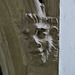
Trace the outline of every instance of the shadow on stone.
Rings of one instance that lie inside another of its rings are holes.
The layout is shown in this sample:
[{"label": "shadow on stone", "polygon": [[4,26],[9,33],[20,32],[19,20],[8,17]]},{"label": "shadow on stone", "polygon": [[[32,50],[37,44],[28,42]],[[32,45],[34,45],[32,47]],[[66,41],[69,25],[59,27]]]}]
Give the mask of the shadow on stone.
[{"label": "shadow on stone", "polygon": [[42,2],[43,4],[43,0],[39,0],[41,4]]},{"label": "shadow on stone", "polygon": [[3,75],[2,72],[1,66],[0,68],[0,75]]}]

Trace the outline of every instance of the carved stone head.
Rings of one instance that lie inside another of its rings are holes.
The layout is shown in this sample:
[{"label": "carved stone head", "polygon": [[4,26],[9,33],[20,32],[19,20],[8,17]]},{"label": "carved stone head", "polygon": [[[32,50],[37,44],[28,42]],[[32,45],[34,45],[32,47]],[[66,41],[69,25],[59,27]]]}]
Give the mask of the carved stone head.
[{"label": "carved stone head", "polygon": [[[21,39],[23,43],[24,41],[23,46],[24,50],[27,57],[27,61],[32,64],[37,63],[35,64],[39,64],[46,63],[48,61],[49,61],[53,60],[52,61],[56,60],[56,59],[58,56],[58,26],[57,28],[58,21],[55,17],[51,17],[41,18],[39,17],[35,14],[27,14],[26,13],[25,18],[23,18],[21,26],[19,27],[21,32],[22,37]],[[51,56],[53,59],[50,59]]]}]

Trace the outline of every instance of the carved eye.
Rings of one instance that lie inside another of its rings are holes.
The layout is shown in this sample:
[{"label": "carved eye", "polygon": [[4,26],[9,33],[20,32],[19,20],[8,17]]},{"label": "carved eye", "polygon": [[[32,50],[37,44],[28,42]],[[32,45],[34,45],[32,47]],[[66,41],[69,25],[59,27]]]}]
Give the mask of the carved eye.
[{"label": "carved eye", "polygon": [[40,48],[42,46],[39,44],[37,44],[37,47]]},{"label": "carved eye", "polygon": [[45,34],[43,32],[47,31],[45,30],[47,29],[39,28],[41,29],[37,29],[37,34],[38,38],[42,39],[45,38]]}]

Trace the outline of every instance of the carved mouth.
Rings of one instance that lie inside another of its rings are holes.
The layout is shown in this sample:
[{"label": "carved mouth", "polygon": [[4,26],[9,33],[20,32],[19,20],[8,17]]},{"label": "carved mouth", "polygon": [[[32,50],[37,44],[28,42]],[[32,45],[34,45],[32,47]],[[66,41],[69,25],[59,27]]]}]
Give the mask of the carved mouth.
[{"label": "carved mouth", "polygon": [[37,51],[31,51],[31,54],[39,54],[43,52]]},{"label": "carved mouth", "polygon": [[43,52],[37,51],[31,51],[31,54],[40,54],[46,51],[46,50],[41,51]]},{"label": "carved mouth", "polygon": [[44,50],[42,52],[38,51],[31,51],[31,53],[33,57],[33,58],[41,56],[40,57],[43,63],[46,63],[46,61],[48,58],[49,53],[48,52],[50,51]]}]

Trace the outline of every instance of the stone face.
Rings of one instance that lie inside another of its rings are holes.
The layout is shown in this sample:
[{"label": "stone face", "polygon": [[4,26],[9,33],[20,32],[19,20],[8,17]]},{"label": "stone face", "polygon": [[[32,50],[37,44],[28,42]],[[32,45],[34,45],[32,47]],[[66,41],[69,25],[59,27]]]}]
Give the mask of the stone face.
[{"label": "stone face", "polygon": [[[23,16],[27,19],[24,19],[27,21],[23,24],[22,25],[24,29],[24,31],[22,32],[25,32],[20,34],[22,34],[22,42],[25,54],[27,59],[26,58],[28,65],[28,74],[31,75],[31,74],[34,75],[46,75],[47,72],[47,75],[53,74],[51,75],[57,75],[58,73],[58,60],[59,44],[59,37],[58,33],[59,35],[58,22],[58,17],[57,19],[58,15],[57,17],[58,14],[56,12],[58,11],[54,12],[53,10],[56,10],[55,4],[54,6],[53,4],[50,8],[51,9],[52,9],[51,7],[53,6],[53,9],[55,6],[55,9],[51,10],[51,13],[50,12],[49,14],[50,10],[47,12],[46,13],[47,17],[45,18],[41,18],[41,16],[39,16],[40,14],[39,15],[36,13],[27,13],[26,16]],[[28,39],[24,39],[25,36],[26,38],[27,34],[29,38]],[[47,11],[47,7],[47,5],[45,10]],[[46,5],[44,2],[46,1],[44,1],[42,2]],[[28,20],[26,17],[28,16]],[[49,6],[48,8],[49,10]],[[23,30],[22,28],[21,30]],[[28,30],[28,34],[27,32]],[[48,41],[50,40],[50,42]],[[43,22],[40,22],[41,21]],[[47,27],[49,28],[46,28]],[[49,37],[49,40],[48,39]]]},{"label": "stone face", "polygon": [[[24,19],[23,18],[22,22],[23,20],[22,25],[19,26],[19,29],[21,34],[22,42],[24,42],[24,46],[23,44],[24,48],[24,50],[27,55],[30,55],[27,57],[31,58],[31,60],[35,61],[36,58],[36,61],[38,61],[37,57],[40,57],[41,65],[43,63],[41,59],[42,58],[41,55],[42,53],[47,54],[47,52],[46,50],[48,50],[49,46],[49,44],[48,39],[47,41],[49,35],[50,36],[52,37],[52,42],[53,46],[50,48],[53,49],[54,48],[56,52],[56,48],[58,52],[58,34],[57,21],[55,21],[56,23],[56,27],[54,22],[54,24],[53,25],[53,20],[56,20],[53,18],[51,22],[52,25],[48,24],[50,23],[44,19],[42,19],[42,23],[40,24],[40,22],[36,23],[33,21],[35,20],[30,17],[28,16],[30,15],[26,15]],[[43,27],[40,27],[40,25],[43,25],[45,24],[45,26],[50,26],[50,28],[47,28],[47,29]],[[37,48],[39,48],[41,49],[42,46],[43,50],[44,51],[39,52],[41,51]],[[38,40],[35,38],[39,38],[37,39],[39,40],[37,44],[36,40]],[[51,50],[49,51],[48,52],[52,53],[50,51],[54,51],[52,50]],[[39,63],[37,62],[39,65],[40,63],[39,61]],[[34,57],[35,55],[35,60],[34,58],[33,60]],[[55,59],[51,60],[53,59],[50,60],[52,61]],[[37,27],[38,24],[39,27]],[[28,53],[26,53],[27,50]],[[36,37],[33,37],[34,36]],[[46,38],[47,37],[47,40]],[[57,42],[54,42],[55,41]],[[58,54],[57,55],[58,57]]]},{"label": "stone face", "polygon": [[[58,74],[58,51],[59,51],[59,35],[58,34],[59,34],[59,29],[58,29],[58,18],[57,18],[58,16],[57,16],[58,14],[54,12],[53,10],[56,10],[56,7],[53,5],[53,3],[52,3],[52,6],[51,6],[50,9],[52,9],[51,11],[51,13],[49,13],[50,12],[50,10],[48,12],[47,11],[49,9],[49,7],[47,7],[47,5],[45,3],[47,3],[47,2],[45,2],[45,0],[44,1],[42,1],[45,4],[45,7],[46,7],[45,11],[46,10],[46,15],[47,15],[47,17],[45,18],[45,17],[44,18],[42,13],[44,13],[45,14],[45,12],[42,12],[44,9],[43,7],[41,7],[42,9],[40,9],[40,7],[39,7],[39,10],[41,12],[42,16],[39,16],[40,14],[38,14],[39,12],[38,13],[32,13],[32,12],[31,13],[26,13],[25,16],[22,17],[21,21],[20,21],[21,23],[20,23],[18,28],[19,28],[19,31],[20,31],[20,42],[21,42],[21,45],[23,49],[24,50],[25,56],[26,57],[26,61],[28,66],[28,73],[29,75],[46,75],[47,74],[48,75],[52,74],[52,75],[57,75]],[[55,9],[53,9],[51,8],[53,6],[53,8],[55,7]],[[42,19],[41,17],[43,17]],[[38,7],[37,8],[38,9]],[[48,16],[48,15],[50,15]],[[54,16],[52,17],[52,16]],[[44,2],[45,2],[45,3]],[[38,4],[37,4],[38,5]],[[48,8],[48,9],[47,8]],[[34,10],[33,10],[34,11]],[[42,10],[42,11],[41,11]],[[57,12],[57,11],[56,11]],[[53,13],[52,12],[53,12]],[[50,16],[51,16],[51,17]],[[49,40],[48,40],[49,39]],[[37,68],[36,68],[37,67]]]}]

